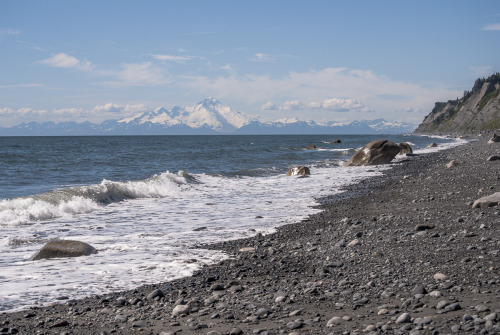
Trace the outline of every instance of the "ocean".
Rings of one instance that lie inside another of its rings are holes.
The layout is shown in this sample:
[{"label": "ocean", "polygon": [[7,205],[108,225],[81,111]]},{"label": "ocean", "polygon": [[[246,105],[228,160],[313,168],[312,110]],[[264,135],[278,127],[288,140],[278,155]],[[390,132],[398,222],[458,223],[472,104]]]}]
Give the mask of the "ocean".
[{"label": "ocean", "polygon": [[[415,153],[423,154],[462,144],[465,140],[411,135],[273,135],[245,136],[134,136],[84,137],[0,137],[0,311],[13,311],[63,300],[130,289],[141,285],[166,281],[190,275],[204,264],[210,264],[231,257],[221,252],[195,248],[201,244],[271,233],[279,226],[300,221],[319,211],[316,206],[321,197],[342,192],[342,187],[383,173],[392,165],[346,168],[342,166],[357,150],[370,141],[382,138],[410,144]],[[48,241],[64,239],[76,240],[88,243],[98,250],[97,254],[86,257],[28,261]],[[310,166],[311,176],[304,178],[286,176],[288,169],[297,165]],[[435,148],[426,148],[431,141],[439,145]],[[304,149],[314,143],[316,150]],[[340,138],[341,143],[329,143]]]}]

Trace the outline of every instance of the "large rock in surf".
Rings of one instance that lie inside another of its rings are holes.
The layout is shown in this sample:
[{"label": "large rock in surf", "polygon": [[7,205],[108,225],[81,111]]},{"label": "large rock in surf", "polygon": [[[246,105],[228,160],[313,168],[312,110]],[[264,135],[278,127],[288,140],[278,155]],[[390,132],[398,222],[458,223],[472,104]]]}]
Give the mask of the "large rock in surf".
[{"label": "large rock in surf", "polygon": [[307,146],[306,149],[307,150],[313,150],[318,148],[313,144],[311,144]]},{"label": "large rock in surf", "polygon": [[287,176],[303,176],[310,175],[310,170],[308,167],[304,166],[296,166],[294,167],[293,167],[288,171]]},{"label": "large rock in surf", "polygon": [[497,192],[493,194],[488,196],[483,197],[475,201],[472,207],[475,208],[485,207],[489,207],[497,205],[500,203],[500,192]]},{"label": "large rock in surf", "polygon": [[370,142],[366,145],[353,156],[344,166],[353,166],[374,165],[385,164],[390,163],[395,156],[400,152],[400,147],[396,143],[386,140],[378,140]]},{"label": "large rock in surf", "polygon": [[35,254],[28,260],[32,261],[43,259],[86,256],[97,253],[97,250],[89,244],[83,242],[70,240],[64,240],[60,241],[53,241],[49,242],[44,246]]},{"label": "large rock in surf", "polygon": [[413,153],[411,146],[407,143],[403,142],[404,143],[399,143],[398,145],[400,149],[398,155],[402,155],[411,154]]}]

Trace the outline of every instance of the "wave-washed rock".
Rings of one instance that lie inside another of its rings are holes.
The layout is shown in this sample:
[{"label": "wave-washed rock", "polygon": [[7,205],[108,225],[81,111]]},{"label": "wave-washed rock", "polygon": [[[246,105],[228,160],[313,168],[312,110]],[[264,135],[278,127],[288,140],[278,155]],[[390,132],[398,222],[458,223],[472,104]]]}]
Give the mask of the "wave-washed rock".
[{"label": "wave-washed rock", "polygon": [[371,142],[366,145],[355,154],[344,166],[354,166],[371,165],[386,164],[391,162],[394,158],[400,151],[399,145],[395,143],[388,140],[376,140]]},{"label": "wave-washed rock", "polygon": [[304,166],[295,166],[297,167],[293,167],[288,171],[287,176],[303,176],[310,175],[310,170],[308,167]]},{"label": "wave-washed rock", "polygon": [[61,241],[53,241],[49,242],[40,249],[37,253],[32,256],[29,260],[32,261],[43,259],[86,256],[97,253],[97,250],[89,244],[83,242],[70,240],[63,240]]}]

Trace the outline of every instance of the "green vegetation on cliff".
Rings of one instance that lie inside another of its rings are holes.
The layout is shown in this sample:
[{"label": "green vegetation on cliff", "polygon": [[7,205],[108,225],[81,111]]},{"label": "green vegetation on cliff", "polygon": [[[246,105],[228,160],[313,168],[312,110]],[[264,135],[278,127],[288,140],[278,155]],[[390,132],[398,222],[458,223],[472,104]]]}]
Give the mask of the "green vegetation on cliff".
[{"label": "green vegetation on cliff", "polygon": [[479,78],[475,82],[471,91],[465,91],[462,98],[445,102],[436,102],[433,109],[415,131],[417,133],[439,133],[470,132],[476,130],[483,130],[498,129],[500,126],[500,73],[496,73],[487,78]]}]

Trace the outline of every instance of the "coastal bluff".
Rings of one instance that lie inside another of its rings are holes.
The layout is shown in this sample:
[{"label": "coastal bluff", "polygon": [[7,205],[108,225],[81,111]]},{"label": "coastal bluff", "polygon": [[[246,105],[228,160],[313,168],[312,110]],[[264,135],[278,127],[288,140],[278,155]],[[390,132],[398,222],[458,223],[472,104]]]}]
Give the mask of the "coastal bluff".
[{"label": "coastal bluff", "polygon": [[477,79],[471,91],[465,91],[462,98],[445,102],[436,102],[434,108],[424,119],[414,132],[424,134],[463,134],[480,131],[488,131],[500,129],[500,73],[495,73],[489,77]]}]

